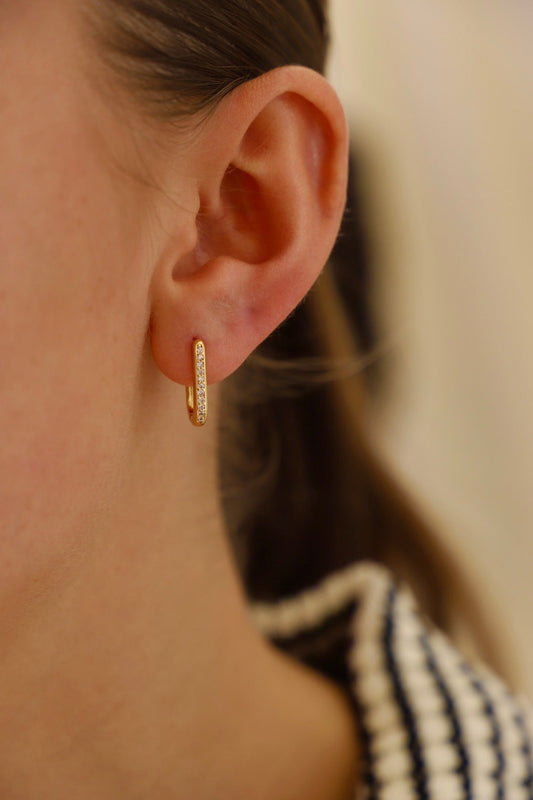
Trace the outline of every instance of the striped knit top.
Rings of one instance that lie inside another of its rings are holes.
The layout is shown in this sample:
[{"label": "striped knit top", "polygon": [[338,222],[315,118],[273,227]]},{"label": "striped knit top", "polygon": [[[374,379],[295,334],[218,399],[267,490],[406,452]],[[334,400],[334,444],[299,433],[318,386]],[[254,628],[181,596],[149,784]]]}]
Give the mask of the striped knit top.
[{"label": "striped knit top", "polygon": [[315,587],[273,604],[254,603],[249,608],[257,628],[277,646],[341,684],[349,693],[361,735],[364,761],[361,783],[354,788],[354,800],[533,800],[533,714],[526,702],[512,696],[500,680],[485,667],[471,667],[443,634],[429,627],[421,618],[409,589],[400,587],[386,568],[370,563],[355,564],[331,575]]}]

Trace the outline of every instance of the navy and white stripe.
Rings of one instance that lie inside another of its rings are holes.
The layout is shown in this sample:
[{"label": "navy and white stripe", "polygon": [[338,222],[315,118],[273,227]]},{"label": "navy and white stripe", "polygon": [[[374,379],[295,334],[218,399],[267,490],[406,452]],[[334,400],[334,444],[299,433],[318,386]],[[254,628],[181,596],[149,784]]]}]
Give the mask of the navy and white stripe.
[{"label": "navy and white stripe", "polygon": [[[533,716],[529,706],[513,697],[499,679],[485,668],[473,669],[443,634],[428,627],[419,615],[409,589],[399,588],[393,576],[379,564],[354,564],[328,577],[317,586],[273,604],[251,604],[250,613],[259,630],[279,646],[342,683],[350,693],[362,738],[364,762],[362,782],[354,790],[354,798],[369,800],[533,800]],[[339,668],[339,652],[344,660],[344,670]]]}]

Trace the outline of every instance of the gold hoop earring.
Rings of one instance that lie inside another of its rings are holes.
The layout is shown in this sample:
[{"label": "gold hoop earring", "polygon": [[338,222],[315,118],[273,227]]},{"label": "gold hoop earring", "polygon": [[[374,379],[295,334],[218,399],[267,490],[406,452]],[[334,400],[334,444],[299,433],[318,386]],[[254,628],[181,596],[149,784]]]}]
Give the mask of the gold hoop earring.
[{"label": "gold hoop earring", "polygon": [[194,339],[192,345],[192,349],[194,384],[186,387],[186,398],[187,408],[190,420],[193,425],[199,427],[204,425],[207,420],[207,388],[206,365],[206,358],[205,345],[203,341],[199,339]]}]

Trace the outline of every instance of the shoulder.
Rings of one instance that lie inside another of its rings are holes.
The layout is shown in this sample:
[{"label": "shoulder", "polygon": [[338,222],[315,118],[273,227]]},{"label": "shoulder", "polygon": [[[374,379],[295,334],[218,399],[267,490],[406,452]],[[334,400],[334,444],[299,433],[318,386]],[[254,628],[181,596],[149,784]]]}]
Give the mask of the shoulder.
[{"label": "shoulder", "polygon": [[441,631],[435,630],[420,614],[409,589],[399,584],[390,572],[374,563],[353,564],[296,596],[271,604],[254,604],[250,609],[257,627],[276,644],[345,686],[349,692],[364,746],[365,776],[360,795],[382,800],[414,800],[420,798],[454,800],[459,798],[516,800],[533,798],[532,713],[527,703],[513,696],[499,679],[484,666],[469,664]]}]

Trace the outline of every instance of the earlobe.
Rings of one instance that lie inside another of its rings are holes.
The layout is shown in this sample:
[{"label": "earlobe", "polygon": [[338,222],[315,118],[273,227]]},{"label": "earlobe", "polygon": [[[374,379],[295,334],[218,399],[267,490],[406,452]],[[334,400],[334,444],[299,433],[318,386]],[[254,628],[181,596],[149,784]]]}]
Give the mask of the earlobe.
[{"label": "earlobe", "polygon": [[198,211],[195,227],[195,246],[154,274],[151,341],[154,358],[166,376],[187,386],[193,375],[189,349],[194,338],[204,339],[209,356],[209,382],[220,381],[236,369],[304,297],[316,279],[328,257],[336,237],[345,202],[347,163],[347,135],[343,111],[330,85],[319,75],[301,67],[283,67],[239,87],[223,100],[202,128],[193,148],[192,160],[197,178]]}]

